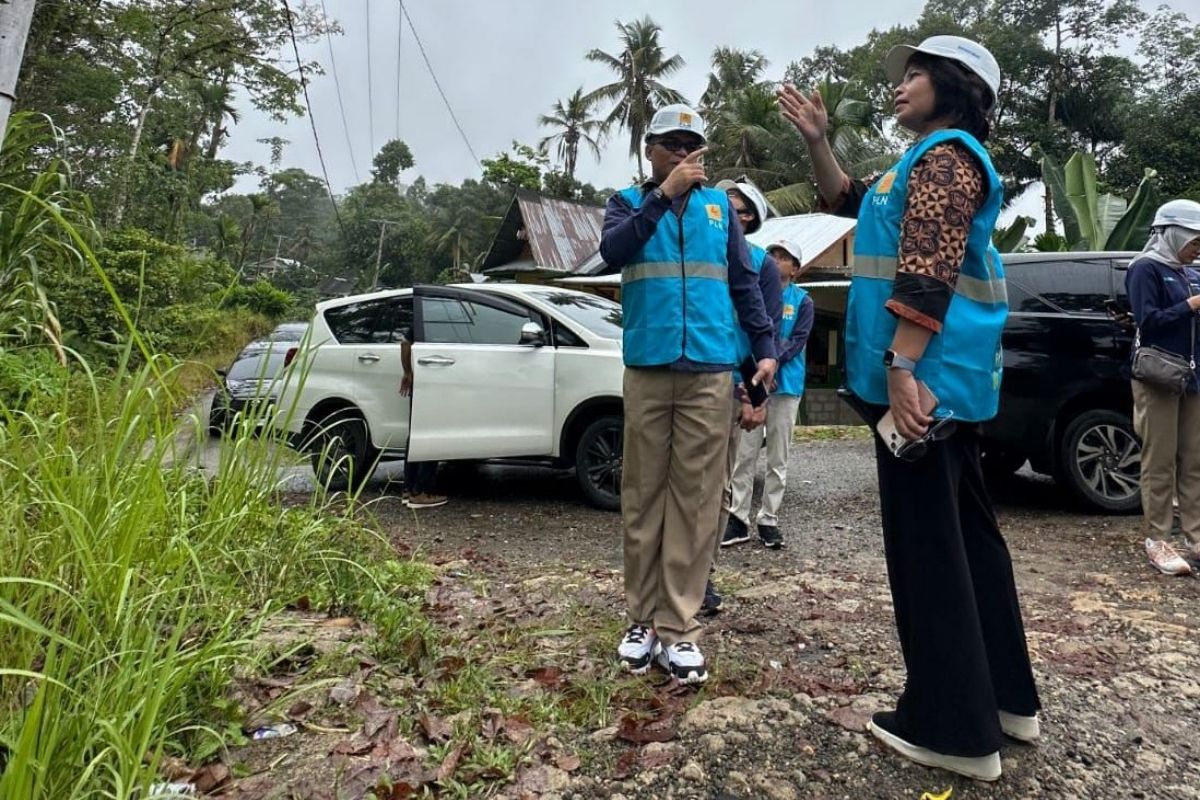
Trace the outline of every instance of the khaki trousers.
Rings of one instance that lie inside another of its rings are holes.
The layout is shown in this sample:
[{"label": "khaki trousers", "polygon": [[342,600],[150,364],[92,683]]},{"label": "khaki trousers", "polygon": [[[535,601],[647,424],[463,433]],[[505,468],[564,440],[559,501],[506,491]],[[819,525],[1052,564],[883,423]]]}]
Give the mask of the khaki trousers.
[{"label": "khaki trousers", "polygon": [[1132,380],[1135,430],[1142,440],[1141,481],[1142,503],[1145,521],[1150,534],[1162,539],[1169,539],[1173,521],[1173,500],[1178,498],[1182,530],[1192,550],[1200,550],[1200,395],[1175,395],[1154,385]]},{"label": "khaki trousers", "polygon": [[741,402],[735,398],[731,404],[733,410],[726,447],[725,469],[723,475],[721,501],[717,521],[716,534],[714,538],[714,549],[713,560],[715,565],[721,551],[721,541],[728,523],[730,499],[730,480],[736,459],[739,437],[742,432],[739,423],[741,411]]},{"label": "khaki trousers", "polygon": [[731,490],[727,508],[729,512],[743,522],[749,524],[756,462],[765,437],[767,453],[767,466],[760,509],[756,522],[760,525],[777,526],[779,513],[786,487],[788,453],[801,398],[793,395],[773,395],[768,400],[766,425],[749,432],[743,432],[737,445],[736,457],[731,477]]},{"label": "khaki trousers", "polygon": [[630,621],[654,627],[662,641],[669,645],[698,639],[701,627],[695,618],[701,606],[713,554],[725,466],[729,423],[733,398],[729,373],[690,373],[661,368],[650,369],[628,368],[624,374],[624,438],[622,500],[626,604]]}]

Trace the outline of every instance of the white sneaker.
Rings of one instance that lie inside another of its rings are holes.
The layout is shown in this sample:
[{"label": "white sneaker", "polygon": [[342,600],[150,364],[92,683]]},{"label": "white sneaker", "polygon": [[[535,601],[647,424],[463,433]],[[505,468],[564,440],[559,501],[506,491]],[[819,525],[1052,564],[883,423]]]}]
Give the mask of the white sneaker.
[{"label": "white sneaker", "polygon": [[1144,545],[1151,564],[1162,573],[1170,575],[1191,575],[1191,569],[1189,565],[1172,545],[1165,541],[1146,538]]},{"label": "white sneaker", "polygon": [[696,644],[689,642],[681,642],[674,645],[657,644],[655,657],[659,665],[681,684],[697,684],[704,683],[708,676],[704,657]]},{"label": "white sneaker", "polygon": [[1032,743],[1038,740],[1040,736],[1040,727],[1039,720],[1036,714],[1032,716],[1021,716],[1001,710],[998,712],[1000,725],[1003,733],[1012,738],[1025,743]]},{"label": "white sneaker", "polygon": [[618,655],[625,669],[635,675],[642,675],[649,671],[654,651],[657,644],[657,637],[654,629],[635,623],[628,627],[618,647]]},{"label": "white sneaker", "polygon": [[888,747],[908,759],[922,765],[942,769],[982,781],[997,781],[1001,776],[1001,761],[998,751],[981,757],[967,757],[946,755],[926,748],[915,745],[886,729],[884,725],[890,723],[894,716],[894,712],[878,712],[867,724],[867,730]]}]

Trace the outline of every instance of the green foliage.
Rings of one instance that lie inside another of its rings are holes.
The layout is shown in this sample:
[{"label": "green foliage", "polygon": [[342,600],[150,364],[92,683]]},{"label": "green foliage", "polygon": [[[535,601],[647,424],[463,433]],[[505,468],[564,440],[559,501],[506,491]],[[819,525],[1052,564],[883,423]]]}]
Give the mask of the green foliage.
[{"label": "green foliage", "polygon": [[372,174],[375,181],[391,185],[398,185],[400,173],[414,165],[414,161],[410,150],[404,142],[398,139],[386,142],[375,156],[373,162]]},{"label": "green foliage", "polygon": [[[1062,212],[1066,249],[1083,250],[1136,250],[1143,246],[1148,236],[1150,222],[1161,199],[1156,187],[1157,173],[1148,168],[1131,201],[1110,193],[1100,193],[1094,157],[1085,153],[1074,153],[1061,170],[1049,156],[1042,157],[1045,184],[1050,187],[1056,208]],[[1054,249],[1058,242],[1048,238],[1044,243],[1047,248]]]},{"label": "green foliage", "polygon": [[483,174],[484,181],[497,186],[508,187],[512,189],[522,188],[537,192],[541,185],[541,171],[548,163],[548,159],[539,152],[526,145],[513,140],[511,153],[501,153],[490,159],[483,159],[481,163],[484,169]]},{"label": "green foliage", "polygon": [[1026,241],[1026,231],[1035,222],[1032,218],[1025,216],[1018,216],[1010,225],[1004,228],[997,227],[993,234],[993,243],[999,252],[1004,253],[1016,252],[1022,248]]},{"label": "green foliage", "polygon": [[233,287],[224,298],[221,305],[225,308],[243,308],[272,319],[282,318],[293,306],[294,298],[287,292],[276,288],[266,281],[259,280],[251,284]]}]

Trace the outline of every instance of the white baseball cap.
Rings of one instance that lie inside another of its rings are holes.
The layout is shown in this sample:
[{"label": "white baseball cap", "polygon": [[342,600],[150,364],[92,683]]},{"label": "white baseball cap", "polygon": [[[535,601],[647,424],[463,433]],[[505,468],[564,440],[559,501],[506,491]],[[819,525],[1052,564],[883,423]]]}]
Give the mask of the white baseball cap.
[{"label": "white baseball cap", "polygon": [[885,75],[894,84],[902,83],[910,57],[918,52],[959,62],[982,79],[992,92],[992,105],[994,106],[999,92],[1001,77],[1000,69],[997,61],[987,49],[978,43],[962,37],[949,35],[939,35],[926,38],[918,46],[900,45],[891,48],[885,59]]},{"label": "white baseball cap", "polygon": [[703,118],[692,108],[684,104],[671,104],[658,109],[655,113],[646,132],[646,137],[661,135],[671,132],[680,131],[695,134],[705,141],[705,124]]},{"label": "white baseball cap", "polygon": [[756,186],[748,181],[737,181],[726,179],[718,182],[714,187],[726,191],[734,189],[741,193],[751,205],[756,213],[757,223],[753,229],[747,228],[744,232],[748,234],[757,231],[768,217],[769,209],[766,198]]},{"label": "white baseball cap", "polygon": [[789,240],[781,239],[770,244],[766,248],[768,252],[776,248],[782,249],[790,255],[802,266],[804,265],[801,249],[797,244]]},{"label": "white baseball cap", "polygon": [[1157,210],[1151,226],[1153,228],[1172,226],[1177,226],[1193,232],[1200,232],[1200,203],[1184,199],[1177,199],[1165,203]]}]

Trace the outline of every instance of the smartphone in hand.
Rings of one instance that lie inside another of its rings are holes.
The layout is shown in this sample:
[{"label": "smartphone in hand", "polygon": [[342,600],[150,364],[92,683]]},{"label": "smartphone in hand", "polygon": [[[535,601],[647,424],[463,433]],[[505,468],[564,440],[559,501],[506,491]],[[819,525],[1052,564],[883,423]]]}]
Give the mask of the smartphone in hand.
[{"label": "smartphone in hand", "polygon": [[[892,454],[899,457],[901,449],[911,442],[899,434],[896,429],[893,415],[890,408],[880,420],[876,426],[876,430]],[[938,405],[939,400],[923,381],[918,380],[917,383],[920,408],[924,415],[931,415]],[[932,426],[937,424],[936,419]]]}]

